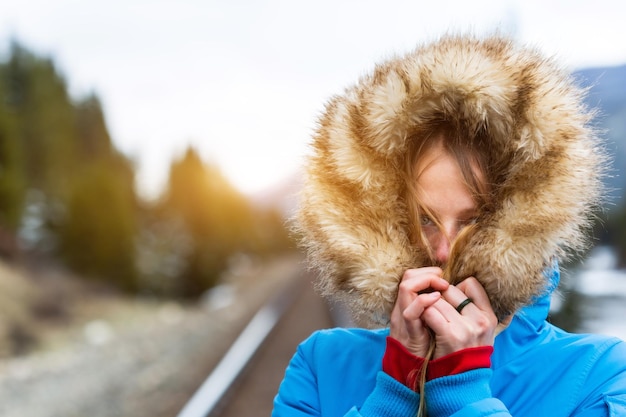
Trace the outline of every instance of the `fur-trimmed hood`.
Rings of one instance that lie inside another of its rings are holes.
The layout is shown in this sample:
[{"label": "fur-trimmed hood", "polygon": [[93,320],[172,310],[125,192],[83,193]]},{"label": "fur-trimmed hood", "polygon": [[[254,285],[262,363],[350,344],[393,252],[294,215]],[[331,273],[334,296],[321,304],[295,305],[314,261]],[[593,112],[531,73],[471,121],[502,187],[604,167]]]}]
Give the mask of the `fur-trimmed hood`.
[{"label": "fur-trimmed hood", "polygon": [[319,287],[323,294],[345,301],[360,324],[367,326],[385,324],[395,300],[398,284],[405,269],[427,266],[429,262],[424,252],[410,244],[408,211],[405,199],[404,162],[408,140],[415,140],[415,132],[436,114],[472,133],[482,130],[507,168],[495,188],[494,209],[481,218],[461,251],[450,262],[447,279],[456,282],[473,275],[485,286],[497,316],[502,318],[514,312],[542,293],[546,285],[544,271],[553,261],[584,248],[586,230],[593,210],[598,207],[604,158],[595,133],[589,125],[592,114],[582,104],[583,93],[559,65],[535,51],[500,37],[449,36],[378,65],[373,72],[329,101],[314,136],[295,224],[311,266],[319,271]]}]

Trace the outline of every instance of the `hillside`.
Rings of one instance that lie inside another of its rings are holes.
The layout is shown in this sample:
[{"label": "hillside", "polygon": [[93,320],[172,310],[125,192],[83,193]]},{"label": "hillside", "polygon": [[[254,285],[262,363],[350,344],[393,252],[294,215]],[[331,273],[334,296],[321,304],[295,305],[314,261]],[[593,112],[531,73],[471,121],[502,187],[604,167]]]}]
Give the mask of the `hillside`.
[{"label": "hillside", "polygon": [[611,172],[612,176],[607,179],[607,185],[611,191],[611,198],[616,207],[623,207],[626,203],[624,196],[626,188],[626,65],[614,67],[590,68],[577,71],[575,75],[581,85],[590,88],[586,104],[598,110],[597,127],[602,130],[607,141],[607,150],[613,159]]}]

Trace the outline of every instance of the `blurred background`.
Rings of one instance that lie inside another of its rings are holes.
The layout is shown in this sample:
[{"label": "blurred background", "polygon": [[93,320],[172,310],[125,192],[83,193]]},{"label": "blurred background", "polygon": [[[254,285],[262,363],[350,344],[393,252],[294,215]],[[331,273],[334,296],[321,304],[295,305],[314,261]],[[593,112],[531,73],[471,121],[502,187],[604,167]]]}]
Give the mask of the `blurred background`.
[{"label": "blurred background", "polygon": [[[301,161],[323,103],[370,69],[375,62],[449,31],[503,32],[559,58],[589,92],[588,104],[599,110],[596,122],[613,162],[606,183],[611,194],[594,227],[594,245],[583,258],[566,266],[561,289],[553,301],[552,320],[568,330],[600,332],[626,338],[626,325],[621,318],[626,311],[626,205],[624,200],[626,161],[626,6],[618,0],[577,1],[499,0],[419,2],[358,0],[301,2],[273,0],[203,1],[132,0],[88,1],[0,0],[0,413],[4,416],[174,416],[215,366],[256,311],[295,282],[311,283],[285,224],[296,203]],[[308,311],[290,312],[298,333],[275,365],[278,381],[297,342],[315,328],[334,325],[325,305],[309,297]],[[267,384],[270,397],[278,385]]]}]

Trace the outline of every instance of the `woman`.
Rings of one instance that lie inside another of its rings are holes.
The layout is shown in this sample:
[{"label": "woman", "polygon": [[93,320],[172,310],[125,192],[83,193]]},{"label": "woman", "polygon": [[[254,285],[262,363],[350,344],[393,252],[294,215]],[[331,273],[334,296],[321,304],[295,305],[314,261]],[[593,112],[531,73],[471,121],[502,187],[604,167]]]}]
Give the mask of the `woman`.
[{"label": "woman", "polygon": [[274,416],[415,416],[419,412],[434,416],[531,416],[597,416],[626,415],[626,345],[616,338],[568,334],[546,322],[550,296],[558,283],[557,261],[585,247],[584,231],[600,197],[603,159],[595,134],[588,126],[591,116],[582,104],[582,94],[557,64],[504,38],[447,37],[379,65],[372,74],[330,101],[314,139],[297,224],[312,265],[319,270],[321,293],[344,300],[363,328],[320,330],[300,345],[289,366],[274,403]]}]

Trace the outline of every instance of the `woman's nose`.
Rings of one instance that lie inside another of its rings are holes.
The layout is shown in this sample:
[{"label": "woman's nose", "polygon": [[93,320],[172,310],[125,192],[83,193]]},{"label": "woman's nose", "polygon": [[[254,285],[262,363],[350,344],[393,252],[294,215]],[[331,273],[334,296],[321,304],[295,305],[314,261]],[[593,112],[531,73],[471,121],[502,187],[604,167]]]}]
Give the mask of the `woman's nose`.
[{"label": "woman's nose", "polygon": [[435,242],[431,242],[432,246],[431,249],[433,250],[436,261],[441,264],[445,264],[449,259],[452,243],[460,230],[454,225],[448,226],[444,225],[443,229],[438,232]]},{"label": "woman's nose", "polygon": [[434,248],[432,248],[434,253],[435,259],[439,264],[444,264],[448,261],[450,253],[450,248],[451,246],[449,238],[443,233],[441,233]]}]

